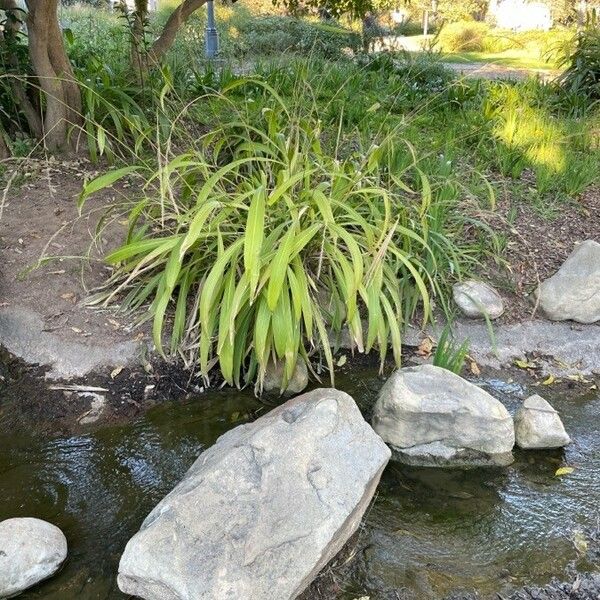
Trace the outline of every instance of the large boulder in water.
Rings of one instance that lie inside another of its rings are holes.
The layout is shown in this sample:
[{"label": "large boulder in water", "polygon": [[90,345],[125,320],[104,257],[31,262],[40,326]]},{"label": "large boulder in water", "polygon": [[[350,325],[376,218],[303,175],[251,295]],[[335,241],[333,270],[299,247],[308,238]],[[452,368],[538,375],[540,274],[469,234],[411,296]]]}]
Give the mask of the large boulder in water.
[{"label": "large boulder in water", "polygon": [[45,521],[34,518],[11,518],[0,522],[0,598],[9,598],[46,579],[54,574],[60,567],[67,557],[67,542],[65,536],[59,528]]},{"label": "large boulder in water", "polygon": [[296,598],[356,530],[377,486],[381,474],[390,457],[390,451],[365,421],[352,398],[343,392],[332,389],[317,389],[289,401],[254,422],[231,430],[200,456],[177,487],[160,502],[144,521],[140,530],[127,544],[119,566],[118,585],[123,592],[149,600],[283,600]]},{"label": "large boulder in water", "polygon": [[535,449],[558,448],[568,445],[571,441],[557,412],[544,398],[536,394],[526,399],[515,415],[516,444],[523,449]]},{"label": "large boulder in water", "polygon": [[375,406],[372,423],[375,430],[393,449],[395,457],[405,463],[417,466],[455,466],[460,467],[506,465],[513,461],[512,450],[515,440],[513,420],[503,405],[484,390],[445,369],[429,365],[398,369],[384,385]]},{"label": "large boulder in water", "polygon": [[582,323],[593,323],[600,320],[600,244],[592,240],[587,240],[576,247],[557,272],[550,278],[542,282],[537,291],[537,296],[540,308],[549,319],[558,321],[565,320],[572,320]]}]

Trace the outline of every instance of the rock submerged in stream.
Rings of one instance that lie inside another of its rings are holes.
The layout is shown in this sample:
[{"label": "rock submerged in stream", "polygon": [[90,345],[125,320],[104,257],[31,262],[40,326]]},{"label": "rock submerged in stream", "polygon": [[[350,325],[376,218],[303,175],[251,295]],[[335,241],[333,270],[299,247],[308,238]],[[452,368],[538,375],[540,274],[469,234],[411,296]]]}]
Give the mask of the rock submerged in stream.
[{"label": "rock submerged in stream", "polygon": [[417,466],[460,467],[487,466],[505,466],[513,461],[512,451],[515,440],[513,420],[504,406],[484,390],[445,369],[430,365],[398,369],[383,386],[374,408],[372,427],[393,449],[395,458],[407,464]]},{"label": "rock submerged in stream", "polygon": [[544,398],[536,394],[526,399],[515,415],[515,426],[516,442],[519,447],[525,449],[543,449],[558,448],[568,445],[571,441],[557,412]]},{"label": "rock submerged in stream", "polygon": [[510,595],[508,600],[598,600],[600,597],[600,573],[585,573],[577,576],[573,582],[561,582],[557,579],[553,579],[550,583],[542,587],[526,587]]},{"label": "rock submerged in stream", "polygon": [[537,298],[541,309],[549,319],[558,321],[567,320],[573,320],[582,323],[593,323],[600,320],[600,243],[592,240],[588,240],[578,244],[560,268],[553,276],[542,282],[537,291]]},{"label": "rock submerged in stream", "polygon": [[[598,600],[600,597],[600,573],[584,573],[576,576],[573,582],[563,582],[554,577],[550,583],[543,586],[526,586],[514,592],[507,596],[498,594],[499,600]],[[458,593],[444,597],[444,600],[480,600],[481,596],[476,593]]]},{"label": "rock submerged in stream", "polygon": [[139,532],[129,542],[120,561],[118,583],[121,591],[149,600],[289,600],[300,594],[357,529],[390,456],[389,449],[365,421],[350,395],[333,389],[317,389],[289,401],[250,424],[239,426],[222,436],[197,459],[178,486],[160,502],[145,520]]},{"label": "rock submerged in stream", "polygon": [[67,542],[65,536],[59,528],[45,521],[34,518],[12,518],[0,522],[0,598],[8,598],[18,594],[25,590],[50,577],[58,570],[67,557]]}]

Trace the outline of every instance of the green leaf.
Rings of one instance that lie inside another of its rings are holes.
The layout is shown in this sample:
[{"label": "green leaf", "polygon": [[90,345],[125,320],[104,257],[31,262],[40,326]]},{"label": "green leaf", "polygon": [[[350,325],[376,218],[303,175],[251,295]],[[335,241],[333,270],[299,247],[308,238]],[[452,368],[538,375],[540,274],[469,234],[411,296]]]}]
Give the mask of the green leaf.
[{"label": "green leaf", "polygon": [[200,236],[208,219],[213,212],[215,210],[221,206],[221,202],[215,200],[211,200],[206,202],[198,208],[189,226],[189,228],[181,246],[180,253],[181,260],[192,245],[196,243]]},{"label": "green leaf", "polygon": [[141,167],[135,166],[128,166],[116,170],[110,171],[103,175],[92,180],[84,185],[83,189],[78,199],[77,205],[80,210],[88,197],[92,194],[104,188],[109,187],[121,179],[131,174],[139,171]]},{"label": "green leaf", "polygon": [[265,218],[265,190],[263,186],[260,186],[255,193],[249,208],[244,237],[244,266],[248,275],[250,286],[250,296],[252,301],[256,291],[260,275],[260,260],[264,236]]},{"label": "green leaf", "polygon": [[258,306],[256,314],[254,330],[254,348],[257,361],[261,367],[266,367],[268,360],[267,351],[268,353],[267,341],[269,334],[272,314],[268,307],[266,296],[262,293],[257,302]]},{"label": "green leaf", "polygon": [[276,308],[272,316],[272,326],[274,345],[278,358],[285,358],[287,345],[293,330],[293,324],[290,306],[290,301],[288,291],[286,288],[281,294]]},{"label": "green leaf", "polygon": [[270,311],[275,311],[282,289],[291,255],[294,243],[295,227],[290,227],[283,238],[272,262],[267,291],[267,300]]},{"label": "green leaf", "polygon": [[223,284],[223,275],[226,267],[234,258],[241,248],[244,239],[238,239],[229,246],[219,257],[215,262],[202,286],[199,309],[201,326],[205,327],[209,321],[210,312],[214,305],[218,294]]},{"label": "green leaf", "polygon": [[313,333],[313,301],[310,294],[309,283],[304,268],[300,259],[296,256],[292,262],[292,268],[297,282],[300,295],[302,314],[306,336],[307,340],[312,341]]},{"label": "green leaf", "polygon": [[105,260],[110,264],[116,264],[139,254],[145,254],[156,249],[161,248],[165,251],[169,250],[177,243],[178,237],[173,235],[172,237],[162,238],[147,239],[127,244],[118,249],[106,256]]},{"label": "green leaf", "polygon": [[100,155],[103,155],[106,145],[106,133],[103,127],[99,125],[97,127],[97,136],[98,150]]}]

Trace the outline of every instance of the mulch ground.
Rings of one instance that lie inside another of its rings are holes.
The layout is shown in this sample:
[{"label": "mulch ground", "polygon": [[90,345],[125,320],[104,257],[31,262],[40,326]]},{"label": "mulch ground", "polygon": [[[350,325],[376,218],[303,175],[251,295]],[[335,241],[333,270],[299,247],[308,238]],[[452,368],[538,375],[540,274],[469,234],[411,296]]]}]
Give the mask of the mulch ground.
[{"label": "mulch ground", "polygon": [[596,187],[588,190],[579,198],[558,205],[555,210],[542,212],[540,208],[530,203],[513,201],[509,196],[500,197],[495,212],[485,218],[506,241],[500,263],[490,260],[483,265],[479,275],[496,286],[505,299],[506,312],[496,323],[509,323],[520,322],[536,317],[535,305],[532,295],[538,284],[556,272],[578,243],[590,239],[600,242],[600,188]]}]

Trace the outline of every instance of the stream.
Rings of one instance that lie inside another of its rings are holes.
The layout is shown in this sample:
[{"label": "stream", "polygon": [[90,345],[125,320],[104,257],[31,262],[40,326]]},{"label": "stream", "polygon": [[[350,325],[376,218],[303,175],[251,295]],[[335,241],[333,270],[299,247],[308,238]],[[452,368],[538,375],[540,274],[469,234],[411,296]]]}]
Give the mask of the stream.
[{"label": "stream", "polygon": [[[589,537],[600,537],[600,395],[594,391],[565,394],[549,387],[541,392],[559,412],[573,442],[565,451],[516,452],[516,462],[506,469],[450,470],[408,468],[391,462],[383,475],[378,493],[367,514],[351,566],[340,575],[338,598],[350,600],[366,595],[375,600],[399,590],[417,599],[437,599],[475,591],[482,598],[496,598],[524,585],[547,583],[554,576],[565,579],[575,571],[599,570],[600,555],[587,546]],[[263,414],[268,408],[250,393],[227,389],[208,392],[192,400],[163,403],[129,424],[92,427],[76,435],[54,436],[37,432],[35,425],[17,426],[11,416],[19,399],[9,389],[0,396],[0,518],[33,516],[53,522],[63,530],[69,542],[69,558],[59,574],[19,597],[25,599],[68,600],[125,599],[116,586],[117,563],[128,539],[136,532],[147,513],[179,481],[198,455],[228,429]],[[382,382],[375,369],[360,367],[336,380],[337,386],[354,397],[367,419]],[[489,379],[478,382],[505,404],[511,413],[530,392],[518,384]],[[554,476],[557,468],[567,465],[575,469],[570,475]]]}]

